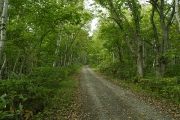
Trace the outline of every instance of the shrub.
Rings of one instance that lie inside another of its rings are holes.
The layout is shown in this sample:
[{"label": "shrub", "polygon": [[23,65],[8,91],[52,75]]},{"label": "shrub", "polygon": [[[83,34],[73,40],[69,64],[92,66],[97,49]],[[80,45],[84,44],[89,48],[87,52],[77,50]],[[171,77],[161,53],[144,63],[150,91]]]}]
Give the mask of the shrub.
[{"label": "shrub", "polygon": [[[26,76],[24,75],[13,75],[10,77],[15,79],[13,79],[4,81],[0,81],[0,119],[13,120],[26,119],[32,117],[33,113],[40,115],[37,113],[43,114],[46,108],[50,108],[56,104],[55,101],[56,97],[59,101],[61,98],[57,98],[57,96],[61,97],[68,101],[64,101],[64,103],[69,103],[69,101],[71,101],[70,95],[71,97],[72,91],[68,92],[69,87],[73,87],[69,81],[65,82],[68,77],[77,67],[78,66],[72,66],[70,67],[66,67],[56,68],[46,67],[34,68],[32,73]],[[65,94],[64,90],[68,96],[64,97],[62,97],[64,93]]]},{"label": "shrub", "polygon": [[156,79],[158,78],[150,79],[141,79],[140,83],[139,84],[141,87],[147,91],[154,93],[159,96],[167,99],[171,99],[173,101],[178,104],[180,104],[180,87],[177,83],[177,79],[176,77],[174,78],[160,78]]},{"label": "shrub", "polygon": [[180,65],[178,64],[176,64],[174,65],[171,64],[169,65],[168,66],[165,73],[165,77],[169,76],[168,77],[180,76],[180,71],[179,73],[180,69]]}]

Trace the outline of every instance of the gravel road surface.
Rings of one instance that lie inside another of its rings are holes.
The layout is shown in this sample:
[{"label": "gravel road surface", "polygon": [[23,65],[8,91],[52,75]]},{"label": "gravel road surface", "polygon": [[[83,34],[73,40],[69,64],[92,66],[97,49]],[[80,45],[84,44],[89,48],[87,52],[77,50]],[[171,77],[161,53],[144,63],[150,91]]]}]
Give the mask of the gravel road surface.
[{"label": "gravel road surface", "polygon": [[174,120],[172,116],[164,114],[163,111],[161,111],[157,109],[153,105],[142,100],[134,94],[129,90],[122,88],[119,86],[105,79],[97,74],[91,69],[86,66],[84,66],[82,70],[81,76],[80,79],[80,87],[81,91],[82,107],[83,111],[82,120]]}]

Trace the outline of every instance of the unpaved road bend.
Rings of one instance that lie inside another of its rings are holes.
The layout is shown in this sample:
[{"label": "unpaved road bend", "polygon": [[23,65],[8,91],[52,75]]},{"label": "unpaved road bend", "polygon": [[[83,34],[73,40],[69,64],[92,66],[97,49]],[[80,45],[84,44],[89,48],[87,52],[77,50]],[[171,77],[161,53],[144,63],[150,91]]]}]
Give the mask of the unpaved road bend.
[{"label": "unpaved road bend", "polygon": [[144,102],[146,101],[141,100],[130,91],[124,89],[117,85],[112,83],[109,81],[98,75],[91,69],[84,65],[81,75],[80,79],[81,95],[83,111],[82,120],[174,120],[172,116],[164,114],[162,111],[157,110],[154,106],[149,103]]}]

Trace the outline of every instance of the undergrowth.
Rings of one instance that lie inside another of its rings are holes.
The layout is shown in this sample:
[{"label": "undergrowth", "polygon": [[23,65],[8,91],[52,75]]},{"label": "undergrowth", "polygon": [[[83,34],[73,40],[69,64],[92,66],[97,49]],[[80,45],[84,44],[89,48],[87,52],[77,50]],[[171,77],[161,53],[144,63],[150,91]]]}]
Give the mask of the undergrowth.
[{"label": "undergrowth", "polygon": [[56,117],[57,119],[61,118],[64,113],[66,108],[73,102],[73,91],[77,90],[77,85],[74,79],[71,77],[74,73],[78,67],[79,66],[72,66],[68,67],[54,68],[49,67],[45,67],[35,68],[31,74],[27,75],[18,75],[12,74],[11,78],[8,80],[0,80],[0,119],[3,120],[27,120],[31,119],[40,120],[48,118],[51,119],[50,116]]}]

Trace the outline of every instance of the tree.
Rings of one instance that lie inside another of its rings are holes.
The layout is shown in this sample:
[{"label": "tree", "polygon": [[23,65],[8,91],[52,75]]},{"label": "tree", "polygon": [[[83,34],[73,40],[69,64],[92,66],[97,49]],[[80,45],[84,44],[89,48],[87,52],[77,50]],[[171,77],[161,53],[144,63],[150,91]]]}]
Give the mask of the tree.
[{"label": "tree", "polygon": [[[143,50],[142,39],[140,35],[140,30],[141,12],[141,6],[138,0],[124,1],[120,1],[106,0],[105,2],[100,0],[97,2],[102,6],[109,10],[110,14],[110,18],[111,18],[116,22],[119,27],[121,32],[122,32],[124,41],[126,42],[129,48],[136,58],[137,72],[140,77],[143,77],[144,72],[143,71]],[[128,16],[128,19],[127,17],[125,13],[126,13],[126,11],[130,12],[131,16]],[[131,44],[130,39],[134,41],[132,42],[135,44]],[[127,33],[127,29],[130,34],[128,36]],[[127,20],[130,18],[132,21]],[[128,9],[127,7],[128,5]],[[130,37],[132,38],[129,38]]]},{"label": "tree", "polygon": [[[76,43],[77,38],[79,38],[79,33],[86,27],[84,27],[91,18],[91,16],[88,11],[84,10],[83,5],[83,1],[74,0],[72,1],[59,1],[43,0],[45,1],[37,0],[30,0],[26,1],[18,0],[17,2],[9,1],[8,17],[7,22],[7,37],[6,44],[4,48],[4,52],[6,53],[6,59],[7,61],[5,65],[6,73],[3,73],[7,76],[13,72],[16,74],[27,74],[32,71],[33,67],[51,66],[56,62],[56,66],[63,66],[62,62],[67,65],[74,62],[73,58],[73,54],[77,54],[78,50],[73,53],[72,50]],[[58,38],[61,38],[60,45],[57,45]],[[3,64],[1,61],[1,65]]]},{"label": "tree", "polygon": [[[155,0],[151,0],[150,2],[152,6],[151,21],[152,27],[153,27],[155,43],[154,45],[156,56],[156,76],[163,76],[164,74],[168,63],[167,60],[168,59],[166,54],[168,50],[169,46],[169,31],[172,24],[172,20],[175,13],[175,7],[174,2],[170,5],[166,2],[168,1],[160,0],[162,1]],[[158,15],[160,20],[159,21],[161,29],[161,33],[162,35],[161,37],[158,35],[157,26],[154,21],[155,13],[156,11]]]},{"label": "tree", "polygon": [[179,11],[179,0],[175,0],[175,16],[179,26],[179,32],[180,30],[180,24]]},{"label": "tree", "polygon": [[[6,22],[7,18],[8,4],[8,0],[0,0],[0,14],[2,14],[1,21],[1,33],[0,48],[0,61],[1,63],[3,53],[4,45],[4,43],[6,39]],[[4,5],[1,4],[5,3],[4,4]],[[3,11],[2,9],[3,7]]]}]

